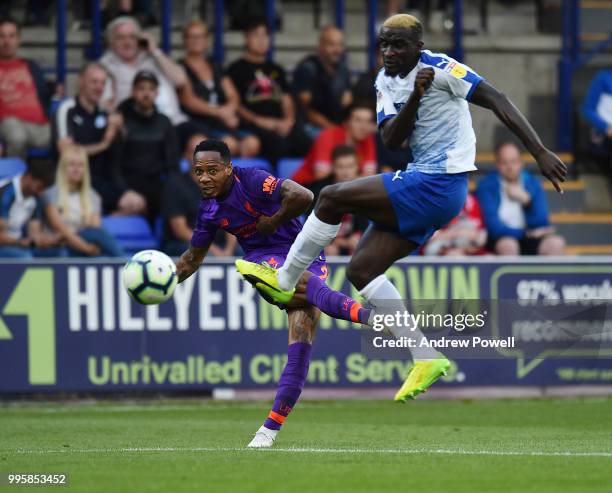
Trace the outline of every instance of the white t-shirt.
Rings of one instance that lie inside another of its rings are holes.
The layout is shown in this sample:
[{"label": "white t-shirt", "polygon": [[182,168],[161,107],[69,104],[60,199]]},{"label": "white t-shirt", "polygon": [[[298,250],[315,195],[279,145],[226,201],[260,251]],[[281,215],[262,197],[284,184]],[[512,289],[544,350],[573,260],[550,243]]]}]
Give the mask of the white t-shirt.
[{"label": "white t-shirt", "polygon": [[603,93],[600,97],[598,103],[596,110],[599,116],[607,123],[609,127],[612,127],[612,94]]},{"label": "white t-shirt", "polygon": [[483,79],[471,69],[444,54],[423,50],[419,61],[413,70],[404,78],[398,76],[386,76],[384,68],[378,74],[375,84],[377,95],[377,122],[379,127],[386,120],[396,115],[407,102],[414,89],[414,81],[419,70],[429,67],[433,68],[435,72],[433,83],[420,101],[414,128],[409,142],[413,157],[413,162],[407,164],[407,170],[414,170],[427,173],[458,173],[475,170],[475,146],[476,140],[468,107],[468,102],[474,90]]},{"label": "white t-shirt", "polygon": [[[144,53],[139,54],[136,64],[127,64],[112,51],[108,51],[100,58],[100,63],[104,65],[113,76],[115,87],[114,101],[117,106],[131,95],[133,78],[140,70],[147,70],[155,73],[159,81],[158,95],[155,102],[158,111],[168,117],[174,126],[187,121],[187,117],[182,113],[175,87],[158,66],[153,57]],[[113,99],[113,82],[108,78],[103,97],[104,101]]]},{"label": "white t-shirt", "polygon": [[[86,226],[84,222],[83,211],[79,192],[69,192],[68,197],[67,211],[63,211],[59,202],[59,189],[57,184],[45,190],[42,199],[43,206],[49,203],[56,205],[61,213],[63,222],[73,230],[78,231]],[[90,192],[90,198],[92,207],[91,212],[98,215],[101,211],[101,200],[99,195],[93,188]]]},{"label": "white t-shirt", "polygon": [[498,210],[498,216],[501,222],[508,227],[516,229],[524,229],[526,226],[526,222],[524,210],[522,204],[516,200],[509,198],[505,189],[506,182],[504,180],[500,180],[500,206]]}]

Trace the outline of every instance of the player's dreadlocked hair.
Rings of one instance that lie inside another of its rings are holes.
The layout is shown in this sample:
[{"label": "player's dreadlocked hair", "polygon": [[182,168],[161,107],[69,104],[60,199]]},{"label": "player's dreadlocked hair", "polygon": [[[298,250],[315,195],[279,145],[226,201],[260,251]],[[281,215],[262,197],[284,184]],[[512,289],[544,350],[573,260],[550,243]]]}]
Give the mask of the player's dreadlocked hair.
[{"label": "player's dreadlocked hair", "polygon": [[408,14],[395,14],[386,19],[383,24],[383,27],[390,28],[405,29],[411,31],[412,36],[418,41],[422,40],[423,30],[422,25],[416,17]]},{"label": "player's dreadlocked hair", "polygon": [[219,152],[222,159],[225,163],[229,163],[231,159],[230,151],[226,143],[222,141],[214,139],[206,139],[208,140],[201,141],[196,147],[194,151],[194,160],[197,153],[207,151],[212,151]]}]

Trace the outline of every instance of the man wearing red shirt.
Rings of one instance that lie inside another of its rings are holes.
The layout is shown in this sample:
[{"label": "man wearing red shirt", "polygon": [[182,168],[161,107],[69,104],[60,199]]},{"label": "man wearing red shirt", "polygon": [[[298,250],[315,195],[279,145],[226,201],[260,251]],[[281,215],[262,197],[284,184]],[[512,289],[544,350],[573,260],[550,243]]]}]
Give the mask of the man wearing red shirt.
[{"label": "man wearing red shirt", "polygon": [[308,153],[302,165],[293,176],[291,180],[304,184],[325,178],[332,173],[332,150],[340,145],[351,145],[355,148],[359,164],[360,176],[372,175],[376,173],[377,169],[376,148],[374,134],[374,114],[373,109],[366,105],[360,104],[354,104],[349,108],[347,117],[343,125],[330,127],[321,132]]},{"label": "man wearing red shirt", "polygon": [[41,70],[34,62],[16,57],[20,42],[19,26],[13,19],[3,18],[0,22],[0,138],[6,142],[7,155],[26,159],[28,147],[47,147],[50,142],[50,126],[46,112],[49,96],[45,81]]}]

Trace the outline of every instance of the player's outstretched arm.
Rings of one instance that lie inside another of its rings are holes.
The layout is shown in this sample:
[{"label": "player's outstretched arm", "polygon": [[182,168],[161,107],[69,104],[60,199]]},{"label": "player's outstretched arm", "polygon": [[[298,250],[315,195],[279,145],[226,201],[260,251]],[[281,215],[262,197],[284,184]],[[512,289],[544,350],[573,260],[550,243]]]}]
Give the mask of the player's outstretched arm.
[{"label": "player's outstretched arm", "polygon": [[435,73],[432,68],[426,68],[418,71],[415,80],[414,89],[406,103],[395,117],[383,122],[380,130],[381,138],[385,147],[392,150],[400,148],[404,141],[409,138],[413,131],[419,105],[424,94],[431,85],[433,81]]},{"label": "player's outstretched arm", "polygon": [[283,181],[280,192],[281,198],[281,208],[272,216],[262,216],[258,219],[257,228],[258,232],[266,236],[273,234],[280,225],[306,212],[312,203],[314,196],[311,191],[291,180],[288,179]]},{"label": "player's outstretched arm", "polygon": [[180,256],[176,262],[178,280],[179,284],[196,272],[202,263],[209,249],[210,245],[205,246],[207,247],[197,247],[191,246]]},{"label": "player's outstretched arm", "polygon": [[520,111],[506,95],[487,82],[483,80],[476,88],[470,101],[479,106],[492,110],[504,125],[512,131],[523,143],[530,153],[534,156],[543,175],[552,182],[558,192],[563,193],[560,183],[564,181],[567,173],[567,167],[554,153],[546,148],[531,125]]}]

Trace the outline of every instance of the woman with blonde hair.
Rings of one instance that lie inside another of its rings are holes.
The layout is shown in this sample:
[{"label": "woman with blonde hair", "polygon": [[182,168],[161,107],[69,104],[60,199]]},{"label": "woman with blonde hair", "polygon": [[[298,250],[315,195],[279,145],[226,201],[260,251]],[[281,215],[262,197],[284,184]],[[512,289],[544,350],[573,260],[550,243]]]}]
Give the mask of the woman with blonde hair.
[{"label": "woman with blonde hair", "polygon": [[239,95],[231,80],[223,71],[220,65],[207,56],[208,44],[208,30],[206,24],[199,20],[194,20],[185,26],[183,32],[185,51],[185,58],[178,62],[185,68],[189,82],[178,91],[183,111],[189,115],[191,121],[197,126],[198,131],[208,136],[223,140],[228,146],[232,155],[244,157],[253,157],[259,153],[260,145],[258,138],[254,135],[240,128],[240,120],[238,115]]},{"label": "woman with blonde hair", "polygon": [[101,199],[91,186],[88,157],[85,148],[78,146],[69,146],[61,154],[57,169],[55,185],[44,192],[42,200],[46,222],[50,228],[61,235],[71,256],[123,256],[124,253],[115,240],[108,232],[101,227]]}]

